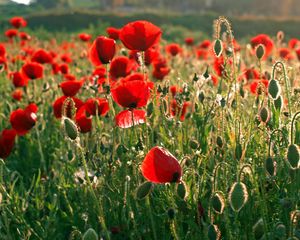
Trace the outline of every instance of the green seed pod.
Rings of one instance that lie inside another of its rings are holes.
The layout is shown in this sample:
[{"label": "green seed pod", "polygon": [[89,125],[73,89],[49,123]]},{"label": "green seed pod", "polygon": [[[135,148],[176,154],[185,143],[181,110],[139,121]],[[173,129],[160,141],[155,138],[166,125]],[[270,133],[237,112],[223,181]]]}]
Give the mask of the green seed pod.
[{"label": "green seed pod", "polygon": [[222,148],[223,146],[223,141],[221,136],[217,136],[216,142],[219,147]]},{"label": "green seed pod", "polygon": [[268,90],[269,95],[273,98],[273,100],[277,99],[279,97],[281,90],[280,85],[277,80],[273,79],[269,81]]},{"label": "green seed pod", "polygon": [[297,169],[299,166],[299,160],[300,156],[299,152],[299,148],[296,144],[293,144],[289,145],[287,153],[287,159],[292,169]]},{"label": "green seed pod", "polygon": [[275,160],[272,159],[274,158],[268,157],[265,161],[265,168],[267,172],[270,176],[275,176],[276,174],[276,166],[277,164]]},{"label": "green seed pod", "polygon": [[220,57],[222,53],[223,49],[223,45],[221,40],[220,39],[216,39],[214,45],[214,52],[217,57]]},{"label": "green seed pod", "polygon": [[149,195],[152,190],[154,186],[152,182],[149,182],[147,181],[145,182],[138,187],[136,193],[136,198],[139,200],[143,199],[148,195]]},{"label": "green seed pod", "polygon": [[256,49],[256,56],[260,61],[262,59],[265,53],[264,45],[261,44],[260,43]]},{"label": "green seed pod", "polygon": [[193,139],[192,138],[189,142],[189,146],[193,149],[198,149],[199,145],[199,142],[197,140]]},{"label": "green seed pod", "polygon": [[187,196],[187,188],[185,183],[184,182],[180,182],[177,186],[177,187],[176,191],[178,196],[182,199],[183,199],[184,201]]},{"label": "green seed pod", "polygon": [[268,107],[263,107],[260,109],[259,116],[260,120],[264,123],[267,123],[268,122],[270,118],[270,114],[268,109],[266,108]]},{"label": "green seed pod", "polygon": [[264,223],[262,218],[258,220],[252,228],[254,235],[255,239],[261,239],[263,237],[264,233]]},{"label": "green seed pod", "polygon": [[98,235],[95,231],[94,229],[90,228],[84,233],[83,238],[83,240],[97,240],[99,239]]},{"label": "green seed pod", "polygon": [[242,145],[239,143],[236,144],[235,153],[235,158],[238,160],[240,160],[242,155]]},{"label": "green seed pod", "polygon": [[232,186],[229,193],[229,202],[231,207],[235,212],[239,212],[241,210],[248,200],[248,193],[247,188],[245,184],[241,182],[235,182]]},{"label": "green seed pod", "polygon": [[275,232],[274,230],[275,236],[279,239],[286,239],[286,236],[287,230],[285,225],[281,223],[277,223],[275,227]]},{"label": "green seed pod", "polygon": [[277,110],[281,111],[283,104],[283,98],[280,94],[278,98],[274,100],[274,105],[276,109]]},{"label": "green seed pod", "polygon": [[212,195],[211,200],[211,206],[214,211],[218,214],[222,214],[224,210],[225,204],[225,198],[223,194],[224,193],[218,192],[216,192]]},{"label": "green seed pod", "polygon": [[208,227],[207,232],[208,230],[208,239],[211,240],[217,240],[221,239],[221,233],[218,227],[217,226],[217,225],[210,224]]},{"label": "green seed pod", "polygon": [[74,121],[69,118],[65,117],[64,116],[62,120],[63,128],[65,133],[68,138],[74,141],[79,135],[79,132],[77,126]]},{"label": "green seed pod", "polygon": [[147,107],[147,115],[149,118],[152,114],[154,109],[154,105],[153,102],[150,102]]}]

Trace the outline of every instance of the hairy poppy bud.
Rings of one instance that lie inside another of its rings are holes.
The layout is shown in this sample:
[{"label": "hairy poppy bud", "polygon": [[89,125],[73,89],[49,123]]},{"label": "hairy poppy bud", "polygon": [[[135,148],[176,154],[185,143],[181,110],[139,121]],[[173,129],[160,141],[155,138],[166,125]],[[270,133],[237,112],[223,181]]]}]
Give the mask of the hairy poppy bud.
[{"label": "hairy poppy bud", "polygon": [[265,162],[265,168],[267,172],[270,176],[275,176],[276,174],[276,166],[277,164],[275,160],[272,159],[274,158],[268,157]]},{"label": "hairy poppy bud", "polygon": [[278,98],[274,100],[274,105],[277,110],[281,111],[283,104],[283,98],[280,94]]},{"label": "hairy poppy bud", "polygon": [[264,45],[260,44],[259,44],[256,49],[256,53],[255,51],[256,55],[256,56],[260,61],[262,59],[265,53]]},{"label": "hairy poppy bud", "polygon": [[286,234],[287,230],[285,225],[281,223],[277,223],[275,227],[275,236],[279,239],[284,239],[286,238]]},{"label": "hairy poppy bud", "polygon": [[210,224],[208,227],[207,232],[208,230],[208,239],[211,240],[217,240],[221,239],[221,233],[218,227],[217,226],[217,225]]},{"label": "hairy poppy bud", "polygon": [[201,91],[198,96],[198,99],[200,103],[204,103],[203,102],[205,98],[204,92],[202,91]]},{"label": "hairy poppy bud", "polygon": [[278,98],[280,94],[281,90],[280,86],[277,80],[273,79],[271,80],[270,81],[268,87],[268,92],[273,99],[274,100]]},{"label": "hairy poppy bud", "polygon": [[154,184],[150,182],[147,181],[145,182],[138,187],[136,193],[136,198],[139,200],[143,199],[150,194],[154,186]]},{"label": "hairy poppy bud", "polygon": [[235,212],[239,212],[241,210],[248,200],[248,193],[247,188],[245,184],[241,182],[235,182],[232,186],[229,193],[229,200],[231,207]]},{"label": "hairy poppy bud", "polygon": [[255,239],[261,239],[264,234],[264,223],[262,218],[260,219],[259,219],[253,227],[252,229],[254,234]]},{"label": "hairy poppy bud", "polygon": [[69,118],[65,117],[63,117],[62,122],[64,131],[67,137],[74,141],[79,135],[79,132],[77,126],[74,121]]},{"label": "hairy poppy bud", "polygon": [[211,200],[211,206],[214,211],[218,214],[222,214],[224,210],[225,204],[225,199],[223,193],[219,192],[216,192],[212,195]]},{"label": "hairy poppy bud", "polygon": [[299,166],[299,160],[300,156],[299,152],[299,148],[296,144],[293,144],[289,145],[287,153],[287,159],[292,169],[297,169]]},{"label": "hairy poppy bud", "polygon": [[177,186],[176,192],[177,190],[177,195],[182,199],[184,200],[186,198],[187,194],[187,188],[184,182],[180,182]]},{"label": "hairy poppy bud", "polygon": [[259,115],[260,119],[263,123],[267,123],[268,122],[270,118],[270,114],[268,108],[266,107],[262,107],[260,110]]},{"label": "hairy poppy bud", "polygon": [[169,208],[171,209],[168,209],[167,213],[170,220],[173,220],[175,217],[176,212],[175,211],[173,208]]},{"label": "hairy poppy bud", "polygon": [[189,142],[189,146],[193,149],[198,149],[199,145],[199,142],[197,140],[193,139],[192,138]]},{"label": "hairy poppy bud", "polygon": [[213,49],[216,56],[219,57],[221,56],[223,49],[222,41],[220,39],[216,39],[214,44],[214,48]]},{"label": "hairy poppy bud", "polygon": [[98,235],[95,231],[94,229],[90,228],[84,233],[83,238],[83,240],[97,240],[99,239]]},{"label": "hairy poppy bud", "polygon": [[221,136],[217,136],[216,142],[219,147],[222,148],[223,146],[223,141]]}]

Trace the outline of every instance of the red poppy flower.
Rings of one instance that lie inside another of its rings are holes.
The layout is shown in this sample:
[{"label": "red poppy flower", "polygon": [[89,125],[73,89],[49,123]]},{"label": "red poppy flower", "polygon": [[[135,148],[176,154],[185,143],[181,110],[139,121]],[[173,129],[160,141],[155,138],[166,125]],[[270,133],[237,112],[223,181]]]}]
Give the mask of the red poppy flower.
[{"label": "red poppy flower", "polygon": [[6,129],[2,131],[0,135],[0,158],[5,159],[9,156],[14,146],[15,142],[15,138],[17,133],[16,132],[14,129]]},{"label": "red poppy flower", "polygon": [[179,164],[177,159],[167,150],[161,147],[156,146],[150,150],[144,159],[141,168],[143,176],[149,181],[156,183],[166,183],[179,182],[181,178],[182,174],[182,170]]},{"label": "red poppy flower", "polygon": [[167,76],[169,74],[170,70],[167,65],[167,63],[166,59],[160,58],[158,59],[156,59],[153,63],[153,71],[152,73],[153,77],[159,80],[163,80],[165,76]]},{"label": "red poppy flower", "polygon": [[23,87],[28,85],[28,79],[23,77],[23,75],[19,72],[13,72],[15,73],[11,73],[10,75],[12,78],[13,85],[17,88],[18,87]]},{"label": "red poppy flower", "polygon": [[59,65],[59,71],[63,74],[68,74],[69,72],[69,67],[67,63],[61,63],[63,64]]},{"label": "red poppy flower", "polygon": [[4,71],[2,70],[7,70],[7,61],[5,57],[0,57],[0,72]]},{"label": "red poppy flower", "polygon": [[169,87],[172,97],[174,98],[175,97],[177,93],[182,93],[183,89],[178,87],[179,86],[173,85],[171,87],[170,85],[170,89]]},{"label": "red poppy flower", "polygon": [[[63,109],[63,105],[65,101],[67,98],[66,96],[63,96],[59,98],[55,100],[55,101],[53,104],[53,108],[54,114],[56,118],[61,118],[62,116]],[[81,108],[84,104],[80,99],[73,97],[72,98],[73,102],[74,100],[75,106],[77,110]],[[66,107],[66,116],[70,118],[72,118],[71,103],[69,102]]]},{"label": "red poppy flower", "polygon": [[206,49],[210,48],[212,43],[211,42],[210,40],[205,40],[201,42],[198,47],[202,49]]},{"label": "red poppy flower", "polygon": [[253,68],[250,68],[245,70],[243,76],[244,74],[244,77],[248,80],[254,79],[258,79],[260,78],[260,74],[259,71]]},{"label": "red poppy flower", "polygon": [[286,48],[281,48],[277,51],[279,52],[279,56],[284,59],[287,60],[292,60],[294,57],[291,52],[290,49]]},{"label": "red poppy flower", "polygon": [[122,111],[116,115],[115,120],[117,126],[121,128],[129,128],[136,125],[142,124],[146,122],[146,111],[137,109],[129,109],[131,110],[126,110]]},{"label": "red poppy flower", "polygon": [[109,63],[113,58],[115,54],[116,49],[115,48],[115,40],[102,36],[98,36],[94,41],[89,51],[89,58],[92,63],[96,66]]},{"label": "red poppy flower", "polygon": [[23,17],[16,16],[10,19],[10,23],[13,27],[18,28],[25,27],[27,26],[27,22],[26,21]]},{"label": "red poppy flower", "polygon": [[24,110],[22,109],[18,109],[12,112],[10,116],[10,122],[13,128],[14,129],[15,129],[18,135],[24,135],[32,128],[33,128],[37,120],[36,111],[37,113],[37,106],[34,104],[29,104]]},{"label": "red poppy flower", "polygon": [[300,45],[300,41],[298,39],[294,38],[293,38],[289,40],[288,45],[290,49],[294,49],[298,46]]},{"label": "red poppy flower", "polygon": [[122,29],[121,29],[119,37],[122,42],[128,49],[133,50],[141,51],[145,51],[159,42],[162,32],[160,28],[147,21],[137,21],[126,24]]},{"label": "red poppy flower", "polygon": [[251,45],[254,50],[259,44],[260,44],[264,45],[265,49],[265,53],[264,58],[265,60],[272,52],[274,44],[272,40],[268,35],[264,34],[259,34],[251,39]]},{"label": "red poppy flower", "polygon": [[195,45],[194,44],[194,38],[190,37],[186,37],[188,38],[185,38],[185,44],[189,46]]},{"label": "red poppy flower", "polygon": [[150,95],[150,90],[149,85],[146,81],[140,80],[135,80],[131,77],[133,76],[128,76],[127,78],[123,79],[119,82],[118,82],[112,87],[111,92],[113,100],[119,105],[126,108],[137,108],[142,107],[146,105],[149,99]]},{"label": "red poppy flower", "polygon": [[225,65],[224,60],[224,59],[222,56],[218,58],[215,58],[213,68],[214,66],[214,69],[217,75],[221,77],[224,76],[225,73],[224,72],[225,68],[224,63]]},{"label": "red poppy flower", "polygon": [[180,44],[172,43],[166,46],[166,52],[172,55],[173,56],[175,56],[181,52],[182,52],[182,48],[178,45]]},{"label": "red poppy flower", "polygon": [[24,32],[20,32],[19,35],[20,39],[26,41],[30,40],[31,38],[31,37],[28,33]]},{"label": "red poppy flower", "polygon": [[[90,98],[92,99],[88,99],[85,103],[86,114],[95,116],[97,111],[99,116],[104,116],[108,113],[109,109],[109,104],[107,100],[108,99],[102,98]],[[98,106],[98,110],[97,108]]]},{"label": "red poppy flower", "polygon": [[298,59],[300,62],[300,48],[296,50],[295,51]]},{"label": "red poppy flower", "polygon": [[0,57],[5,57],[6,53],[6,49],[3,43],[2,45],[0,42]]},{"label": "red poppy flower", "polygon": [[119,38],[120,29],[119,29],[112,27],[108,27],[106,30],[107,33],[110,39],[111,38],[115,40],[118,40]]},{"label": "red poppy flower", "polygon": [[23,95],[23,91],[20,89],[16,89],[12,94],[13,99],[17,100],[15,101],[20,101],[21,100]]},{"label": "red poppy flower", "polygon": [[188,108],[191,104],[190,102],[184,102],[181,107],[175,99],[171,101],[170,112],[171,116],[175,116],[179,117],[180,121],[184,121],[185,119],[185,118]]},{"label": "red poppy flower", "polygon": [[53,61],[51,65],[52,69],[52,74],[56,75],[57,74],[60,72],[60,65],[58,63],[54,62]]},{"label": "red poppy flower", "polygon": [[257,80],[252,82],[250,85],[250,91],[251,93],[257,95],[262,93],[259,93],[258,88],[258,87],[262,87],[264,89],[262,89],[266,94],[267,96],[268,92],[268,87],[269,81],[265,79],[260,79],[262,80]]},{"label": "red poppy flower", "polygon": [[91,131],[92,127],[92,119],[91,117],[87,117],[86,109],[85,105],[81,107],[76,114],[75,121],[76,119],[76,124],[77,124],[81,133],[86,133]]},{"label": "red poppy flower", "polygon": [[200,59],[205,60],[207,59],[209,55],[209,51],[206,49],[197,49],[196,52],[197,58]]},{"label": "red poppy flower", "polygon": [[64,95],[68,97],[72,97],[74,96],[78,93],[81,88],[83,84],[83,81],[65,81],[61,83],[60,83],[59,87],[60,86],[62,90]]},{"label": "red poppy flower", "polygon": [[62,56],[60,57],[63,62],[67,63],[71,63],[72,61],[72,59],[69,54],[62,54],[64,55],[60,55]]},{"label": "red poppy flower", "polygon": [[74,75],[70,74],[65,74],[64,77],[65,80],[68,81],[75,81],[76,79],[76,77]]},{"label": "red poppy flower", "polygon": [[114,79],[121,77],[125,77],[130,74],[131,71],[133,70],[134,66],[133,60],[131,60],[128,58],[124,56],[119,56],[121,57],[115,57],[117,58],[113,59],[110,65],[110,76]]},{"label": "red poppy flower", "polygon": [[18,30],[16,29],[9,29],[5,32],[5,36],[11,39],[14,37],[16,37],[18,34]]},{"label": "red poppy flower", "polygon": [[91,38],[92,36],[90,34],[84,33],[80,33],[79,35],[78,33],[78,37],[81,41],[85,42],[88,42]]},{"label": "red poppy flower", "polygon": [[23,65],[21,69],[21,73],[23,77],[30,80],[42,78],[43,76],[43,69],[44,71],[43,65],[40,64],[36,62],[28,62]]},{"label": "red poppy flower", "polygon": [[43,49],[40,49],[36,51],[33,55],[31,60],[32,62],[36,62],[42,64],[44,64],[51,63],[53,59],[52,55],[48,52]]}]

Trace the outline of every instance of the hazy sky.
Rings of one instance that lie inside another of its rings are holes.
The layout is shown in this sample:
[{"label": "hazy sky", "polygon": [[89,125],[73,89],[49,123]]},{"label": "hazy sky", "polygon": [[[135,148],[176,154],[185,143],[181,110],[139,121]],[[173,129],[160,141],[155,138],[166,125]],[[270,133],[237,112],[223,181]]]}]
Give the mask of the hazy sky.
[{"label": "hazy sky", "polygon": [[28,5],[30,2],[30,0],[11,0],[17,3]]}]

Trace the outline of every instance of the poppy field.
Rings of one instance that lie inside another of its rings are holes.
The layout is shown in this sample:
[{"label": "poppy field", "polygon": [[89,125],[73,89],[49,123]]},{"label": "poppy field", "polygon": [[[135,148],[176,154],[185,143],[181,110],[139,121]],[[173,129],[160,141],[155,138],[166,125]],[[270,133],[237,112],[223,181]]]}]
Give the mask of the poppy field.
[{"label": "poppy field", "polygon": [[82,239],[86,240],[107,239],[210,239],[235,239],[300,240],[300,119],[300,38],[286,39],[282,30],[275,36],[262,34],[239,40],[226,17],[220,17],[213,22],[214,35],[209,39],[196,40],[192,35],[176,43],[164,40],[164,33],[161,28],[148,21],[140,20],[126,23],[122,28],[108,27],[105,34],[92,35],[85,32],[75,35],[67,35],[63,41],[53,39],[43,40],[27,32],[29,23],[22,17],[12,17],[10,21],[11,27],[3,32],[0,43],[0,233],[0,239]]}]

